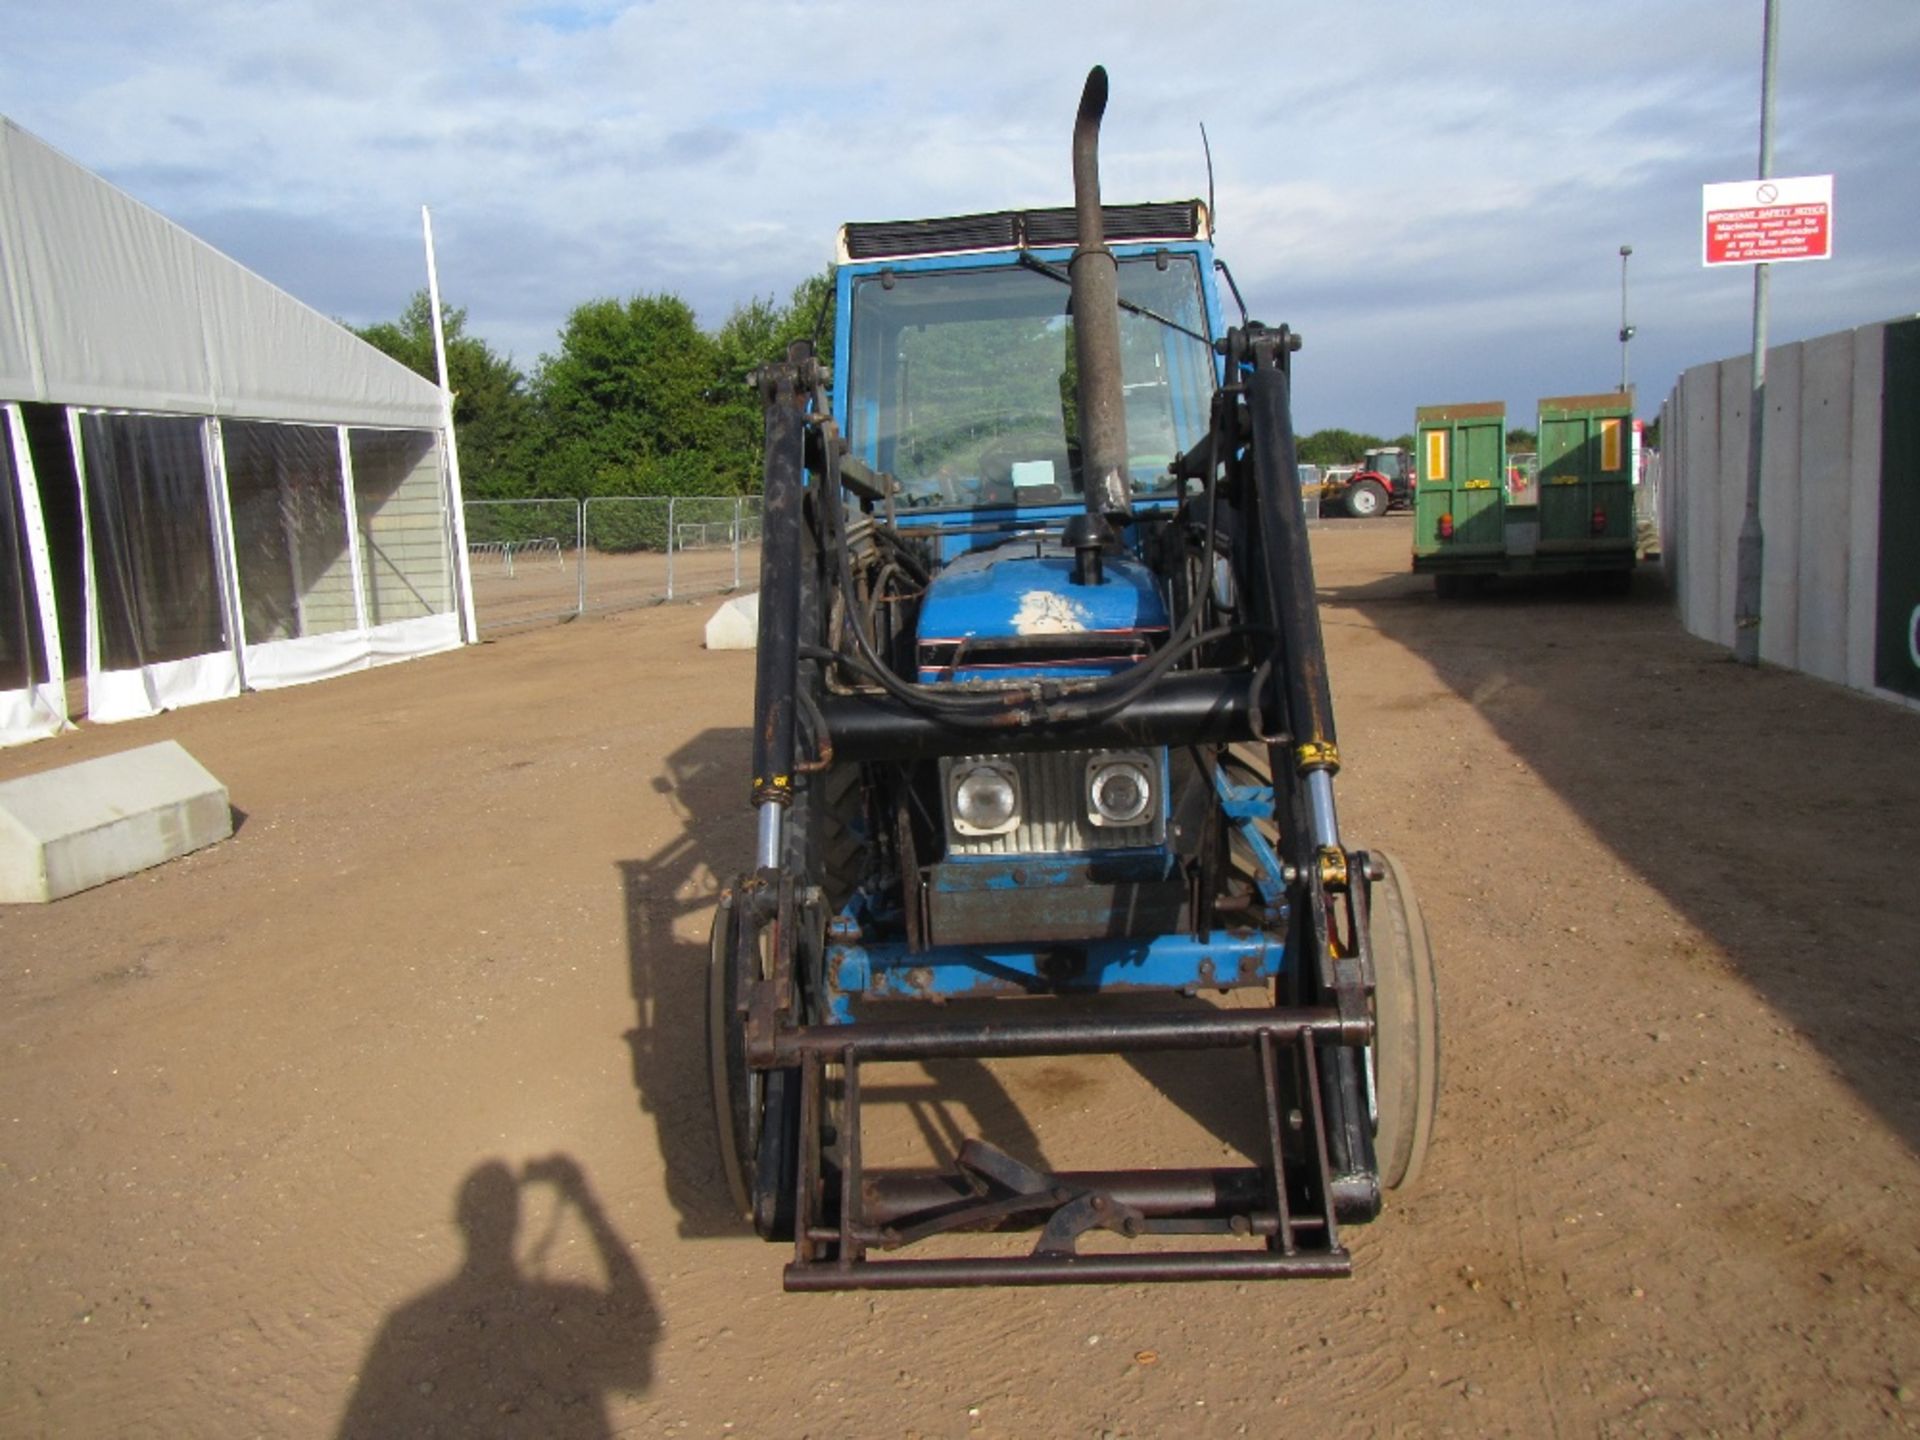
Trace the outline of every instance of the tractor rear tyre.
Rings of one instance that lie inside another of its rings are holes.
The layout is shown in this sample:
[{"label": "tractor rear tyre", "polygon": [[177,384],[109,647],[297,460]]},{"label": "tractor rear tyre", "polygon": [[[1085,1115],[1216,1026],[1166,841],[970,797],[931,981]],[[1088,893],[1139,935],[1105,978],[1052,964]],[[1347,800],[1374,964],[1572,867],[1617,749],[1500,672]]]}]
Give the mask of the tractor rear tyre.
[{"label": "tractor rear tyre", "polygon": [[824,770],[796,775],[787,831],[786,863],[791,873],[821,887],[829,915],[837,913],[862,880],[868,857],[866,812],[860,764],[843,762]]},{"label": "tractor rear tyre", "polygon": [[735,940],[735,892],[723,891],[711,933],[708,996],[708,1068],[720,1158],[735,1214],[751,1222],[764,1239],[792,1238],[793,1175],[799,1113],[798,1077],[793,1071],[752,1071],[745,1059],[744,1019],[737,1011],[738,983],[732,959]]},{"label": "tractor rear tyre", "polygon": [[1345,508],[1348,515],[1354,518],[1370,518],[1385,513],[1389,502],[1388,492],[1379,482],[1369,479],[1362,479],[1352,485],[1345,496]]},{"label": "tractor rear tyre", "polygon": [[1371,856],[1385,874],[1370,886],[1370,929],[1375,975],[1374,1002],[1376,1033],[1372,1054],[1376,1108],[1375,1148],[1382,1187],[1393,1190],[1414,1183],[1421,1169],[1434,1127],[1440,1081],[1440,1037],[1434,958],[1421,910],[1404,872],[1390,855],[1375,850]]}]

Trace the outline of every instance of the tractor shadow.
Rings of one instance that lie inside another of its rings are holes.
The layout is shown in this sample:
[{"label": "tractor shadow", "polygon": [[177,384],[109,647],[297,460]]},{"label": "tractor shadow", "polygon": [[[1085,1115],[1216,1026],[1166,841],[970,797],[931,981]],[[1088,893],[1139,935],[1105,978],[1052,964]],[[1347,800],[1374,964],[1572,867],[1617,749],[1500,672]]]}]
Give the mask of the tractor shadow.
[{"label": "tractor shadow", "polygon": [[[708,980],[710,927],[720,889],[752,863],[756,827],[746,796],[753,736],[747,727],[710,728],[664,758],[652,782],[679,819],[671,838],[652,856],[619,862],[635,1023],[626,1033],[640,1108],[655,1124],[668,1193],[683,1238],[741,1236],[748,1226],[733,1213],[722,1168],[708,1080]],[[1028,1164],[1045,1165],[1039,1142],[1007,1090],[983,1063],[944,1060],[929,1068],[889,1064],[862,1070],[862,1099],[869,1164],[893,1164],[896,1150],[910,1168],[949,1168],[962,1140],[980,1133]]]},{"label": "tractor shadow", "polygon": [[751,860],[753,823],[742,796],[750,762],[751,732],[742,727],[707,730],[664,759],[651,784],[670,803],[680,824],[662,848],[651,856],[619,862],[635,1024],[626,1033],[640,1108],[655,1124],[669,1199],[685,1238],[739,1235],[746,1227],[732,1212],[718,1150],[707,1080],[707,935],[722,876],[742,860]]},{"label": "tractor shadow", "polygon": [[1319,590],[1325,625],[1373,628],[1424,662],[1642,881],[1715,942],[1740,977],[1825,1054],[1840,1075],[1912,1149],[1920,1150],[1920,1005],[1912,986],[1913,860],[1920,851],[1920,716],[1788,670],[1737,667],[1723,649],[1683,631],[1658,566],[1642,565],[1627,596],[1607,599],[1574,582],[1503,584],[1466,599],[1437,601],[1430,579],[1406,575]]},{"label": "tractor shadow", "polygon": [[1240,1159],[1221,1157],[1214,1163],[1231,1164],[1244,1160],[1263,1165],[1267,1154],[1266,1114],[1259,1060],[1245,1047],[1209,1051],[1136,1053],[1125,1056],[1128,1065],[1177,1109]]}]

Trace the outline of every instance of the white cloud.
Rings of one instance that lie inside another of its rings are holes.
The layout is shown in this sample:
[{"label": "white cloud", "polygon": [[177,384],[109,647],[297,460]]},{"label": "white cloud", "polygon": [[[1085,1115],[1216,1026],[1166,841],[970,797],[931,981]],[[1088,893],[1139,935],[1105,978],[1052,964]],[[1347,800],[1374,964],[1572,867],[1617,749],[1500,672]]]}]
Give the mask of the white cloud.
[{"label": "white cloud", "polygon": [[[1114,80],[1102,163],[1110,197],[1171,198],[1205,188],[1198,122],[1207,122],[1218,176],[1222,248],[1256,312],[1308,334],[1300,366],[1301,423],[1402,430],[1418,402],[1503,397],[1521,415],[1541,393],[1597,387],[1618,378],[1618,244],[1632,242],[1636,377],[1655,404],[1679,367],[1744,348],[1747,280],[1698,267],[1698,184],[1752,173],[1762,16],[1759,0],[1625,0],[1605,8],[1506,0],[1473,6],[1237,0],[1201,9],[1143,2],[921,6],[837,3],[367,3],[79,0],[11,16],[0,84],[13,118],[321,309],[357,321],[391,317],[420,282],[418,204],[433,203],[445,285],[476,331],[526,364],[548,347],[571,305],[601,295],[674,289],[716,323],[734,302],[785,290],[826,261],[838,222],[1065,202],[1070,119],[1087,64],[1105,62]],[[1920,277],[1911,231],[1911,138],[1920,115],[1920,7],[1907,0],[1837,0],[1786,14],[1780,68],[1778,169],[1837,172],[1838,258],[1777,275],[1775,333],[1788,339],[1913,310]]]}]

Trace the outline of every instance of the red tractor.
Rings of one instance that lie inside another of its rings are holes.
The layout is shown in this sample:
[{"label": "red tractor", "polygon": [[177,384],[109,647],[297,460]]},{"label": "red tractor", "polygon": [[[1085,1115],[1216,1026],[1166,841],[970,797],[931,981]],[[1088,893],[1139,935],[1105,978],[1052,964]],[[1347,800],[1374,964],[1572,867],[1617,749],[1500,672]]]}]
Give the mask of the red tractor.
[{"label": "red tractor", "polygon": [[1360,465],[1333,467],[1324,473],[1319,499],[1321,514],[1368,518],[1412,507],[1414,494],[1414,467],[1411,453],[1406,447],[1377,447],[1366,450]]},{"label": "red tractor", "polygon": [[1358,472],[1347,483],[1344,499],[1345,511],[1353,517],[1363,518],[1412,507],[1414,495],[1414,466],[1411,452],[1406,447],[1379,447],[1366,450]]}]

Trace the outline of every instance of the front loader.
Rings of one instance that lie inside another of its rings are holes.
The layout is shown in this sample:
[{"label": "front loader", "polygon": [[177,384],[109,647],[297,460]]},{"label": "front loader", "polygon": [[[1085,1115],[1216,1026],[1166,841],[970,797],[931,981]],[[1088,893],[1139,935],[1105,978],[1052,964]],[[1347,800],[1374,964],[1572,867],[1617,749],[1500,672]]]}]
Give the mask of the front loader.
[{"label": "front loader", "polygon": [[[832,373],[801,342],[756,377],[765,413],[764,517],[751,785],[758,833],[752,864],[723,890],[712,934],[709,1060],[722,1161],[739,1207],[761,1236],[793,1246],[784,1281],[793,1290],[1343,1276],[1352,1266],[1342,1227],[1375,1218],[1385,1191],[1414,1179],[1434,1125],[1439,1055],[1433,960],[1417,903],[1393,860],[1347,846],[1333,797],[1340,766],[1288,402],[1297,335],[1258,323],[1222,324],[1207,207],[1196,202],[1103,206],[1096,149],[1108,80],[1090,73],[1073,133],[1074,207],[844,227]],[[946,1170],[888,1170],[863,1161],[863,1069],[885,1063],[1209,1051],[1262,1137],[1243,1165],[1053,1171],[979,1136],[964,1139]]]}]

